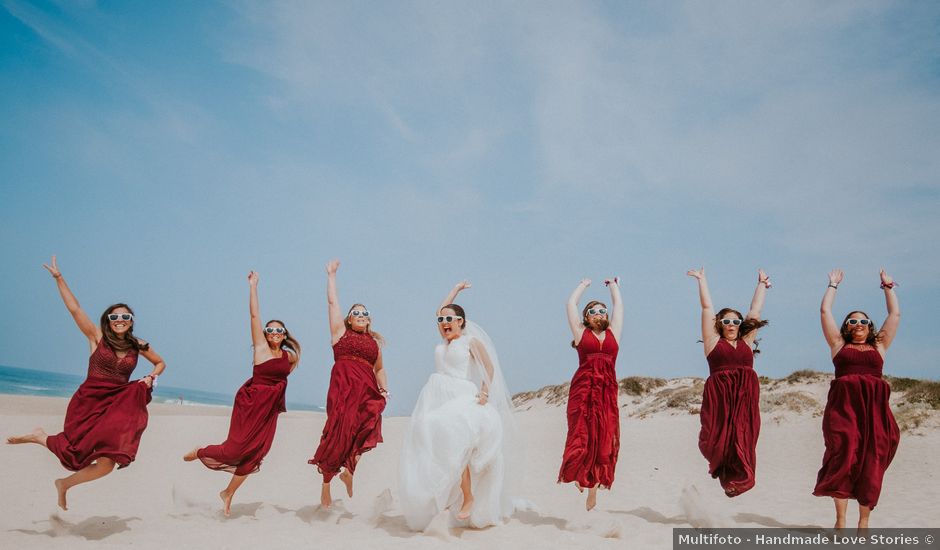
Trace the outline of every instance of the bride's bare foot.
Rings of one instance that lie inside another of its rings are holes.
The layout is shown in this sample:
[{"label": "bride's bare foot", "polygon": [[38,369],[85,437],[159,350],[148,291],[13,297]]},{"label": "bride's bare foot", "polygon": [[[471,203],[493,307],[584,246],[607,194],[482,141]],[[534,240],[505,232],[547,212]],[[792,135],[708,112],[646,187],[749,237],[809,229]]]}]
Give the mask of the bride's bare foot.
[{"label": "bride's bare foot", "polygon": [[48,436],[42,428],[36,428],[29,434],[7,437],[7,444],[17,444],[30,443],[45,444],[45,441]]},{"label": "bride's bare foot", "polygon": [[183,460],[187,462],[196,460],[198,458],[197,453],[199,448],[195,448],[183,456]]},{"label": "bride's bare foot", "polygon": [[586,510],[590,511],[596,507],[597,501],[597,488],[590,488],[588,492],[588,496],[586,500]]},{"label": "bride's bare foot", "polygon": [[332,501],[329,483],[323,483],[321,490],[321,508],[327,509],[331,507]]},{"label": "bride's bare foot", "polygon": [[223,513],[225,517],[230,517],[231,513],[231,503],[233,495],[226,490],[222,490],[219,494],[221,500],[223,504]]},{"label": "bride's bare foot", "polygon": [[472,507],[475,499],[471,496],[470,498],[465,498],[463,504],[458,512],[456,516],[458,520],[464,521],[470,518]]},{"label": "bride's bare foot", "polygon": [[348,472],[348,470],[343,470],[338,476],[344,485],[345,485],[347,494],[351,499],[353,496],[353,475]]},{"label": "bride's bare foot", "polygon": [[57,491],[58,505],[62,510],[67,510],[67,505],[66,494],[68,489],[65,485],[65,479],[57,479],[54,483]]}]

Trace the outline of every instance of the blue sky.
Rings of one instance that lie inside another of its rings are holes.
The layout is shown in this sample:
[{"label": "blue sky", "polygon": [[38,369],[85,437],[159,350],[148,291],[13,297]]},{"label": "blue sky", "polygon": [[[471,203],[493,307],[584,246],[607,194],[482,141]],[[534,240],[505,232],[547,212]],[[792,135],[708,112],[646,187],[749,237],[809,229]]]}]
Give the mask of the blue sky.
[{"label": "blue sky", "polygon": [[[339,281],[342,304],[364,301],[389,342],[385,354],[393,396],[390,413],[407,414],[433,365],[435,307],[454,282],[467,277],[475,285],[459,302],[495,339],[511,389],[521,391],[568,380],[577,365],[564,316],[564,300],[581,277],[622,276],[628,315],[617,372],[661,376],[704,375],[695,284],[684,271],[705,264],[716,304],[747,308],[760,266],[776,281],[767,299],[758,370],[774,377],[802,368],[831,369],[817,317],[828,270],[839,266],[848,273],[835,304],[838,316],[857,307],[884,318],[877,271],[883,265],[897,277],[904,320],[885,367],[892,374],[936,378],[940,349],[933,320],[940,304],[940,6],[932,2],[646,2],[344,2],[33,2],[0,0],[0,251],[2,258],[0,364],[81,374],[87,350],[41,264],[55,253],[72,288],[94,319],[109,302],[128,301],[137,311],[136,331],[167,359],[166,384],[232,393],[250,373],[246,273],[260,271],[262,315],[283,319],[306,347],[304,362],[290,380],[290,400],[324,403],[331,362],[326,319],[324,263],[341,258]],[[606,296],[597,282],[585,298]]]}]

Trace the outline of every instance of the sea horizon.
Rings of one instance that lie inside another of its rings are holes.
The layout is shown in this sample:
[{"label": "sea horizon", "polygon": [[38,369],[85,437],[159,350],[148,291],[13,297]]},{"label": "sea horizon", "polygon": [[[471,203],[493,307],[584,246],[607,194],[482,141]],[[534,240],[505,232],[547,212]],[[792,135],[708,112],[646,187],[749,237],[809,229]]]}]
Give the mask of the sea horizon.
[{"label": "sea horizon", "polygon": [[[82,375],[62,373],[35,369],[29,369],[4,365],[0,365],[0,395],[19,395],[69,398],[86,378]],[[234,394],[206,391],[158,384],[153,391],[153,403],[231,407],[234,400]],[[287,401],[287,410],[324,411],[324,407],[305,403]]]}]

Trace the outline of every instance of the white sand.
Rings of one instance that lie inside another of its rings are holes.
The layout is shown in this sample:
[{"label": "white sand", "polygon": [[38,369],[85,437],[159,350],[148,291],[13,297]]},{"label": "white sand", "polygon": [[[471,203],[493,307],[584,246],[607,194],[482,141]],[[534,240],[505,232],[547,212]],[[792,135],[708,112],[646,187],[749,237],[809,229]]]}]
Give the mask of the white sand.
[{"label": "white sand", "polygon": [[[184,463],[180,456],[195,446],[221,442],[227,431],[230,412],[226,408],[155,405],[135,463],[106,477],[70,490],[68,512],[57,510],[53,480],[67,474],[52,454],[37,445],[0,445],[3,497],[0,519],[0,548],[76,548],[132,545],[139,549],[188,548],[431,548],[451,545],[462,548],[670,548],[672,528],[699,525],[748,527],[773,526],[831,526],[833,513],[830,499],[811,496],[823,449],[819,418],[811,410],[803,414],[765,414],[758,450],[757,486],[735,500],[725,497],[717,482],[706,475],[706,463],[697,450],[698,416],[689,413],[651,414],[642,419],[628,415],[632,405],[623,410],[620,458],[613,490],[600,492],[598,508],[589,514],[583,510],[583,498],[572,485],[555,484],[567,426],[563,407],[531,402],[517,416],[528,457],[520,496],[532,501],[539,510],[517,513],[507,524],[482,530],[448,529],[445,522],[435,522],[427,534],[408,532],[395,501],[399,452],[406,418],[385,418],[383,428],[385,443],[363,457],[357,473],[355,498],[348,500],[338,479],[332,487],[336,505],[329,513],[318,510],[320,478],[307,462],[317,443],[325,416],[315,413],[288,413],[281,416],[274,445],[259,473],[250,477],[237,494],[231,519],[221,516],[218,495],[230,475],[208,470],[200,462]],[[940,453],[940,431],[930,428],[917,435],[903,434],[898,454],[887,474],[881,500],[872,517],[872,526],[930,527],[940,515],[940,484],[936,480]],[[40,425],[51,433],[61,429],[67,399],[0,396],[0,435],[20,434]],[[850,507],[850,524],[857,513]]]}]

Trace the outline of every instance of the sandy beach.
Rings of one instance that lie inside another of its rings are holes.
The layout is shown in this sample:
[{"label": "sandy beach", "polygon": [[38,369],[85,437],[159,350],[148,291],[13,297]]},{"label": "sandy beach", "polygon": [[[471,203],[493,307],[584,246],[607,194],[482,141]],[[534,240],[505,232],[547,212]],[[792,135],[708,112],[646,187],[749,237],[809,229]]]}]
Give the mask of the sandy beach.
[{"label": "sandy beach", "polygon": [[[696,379],[678,379],[640,397],[621,392],[622,444],[614,490],[600,493],[598,509],[588,514],[583,508],[583,498],[573,486],[555,484],[566,430],[564,407],[550,389],[518,401],[517,419],[527,452],[521,496],[533,504],[533,510],[518,512],[507,524],[480,530],[449,528],[440,516],[425,533],[408,532],[396,501],[398,458],[407,418],[397,417],[384,419],[384,443],[364,456],[357,471],[354,499],[347,498],[337,480],[332,488],[336,504],[330,512],[318,509],[320,477],[306,461],[313,452],[325,418],[321,413],[289,412],[281,416],[274,445],[258,474],[251,477],[237,494],[231,518],[223,518],[217,495],[230,476],[181,460],[182,454],[196,446],[222,441],[230,421],[228,408],[160,404],[150,406],[150,422],[135,463],[100,480],[71,490],[68,512],[56,509],[53,480],[67,474],[52,454],[37,445],[0,445],[4,493],[0,523],[0,542],[4,548],[75,548],[130,545],[143,549],[174,547],[289,548],[314,545],[326,548],[428,548],[449,545],[464,548],[580,548],[670,548],[672,528],[703,525],[735,527],[831,526],[832,501],[811,496],[823,450],[819,413],[829,381],[824,377],[763,389],[765,408],[758,450],[757,486],[734,500],[724,496],[717,482],[707,476],[705,462],[697,450]],[[881,500],[872,517],[872,527],[930,527],[940,512],[940,485],[936,482],[940,440],[935,411],[919,413],[918,427],[904,431],[898,453],[886,476]],[[67,399],[0,395],[0,426],[4,435],[22,433],[40,425],[51,433],[61,428]],[[901,424],[910,415],[899,402],[896,409]],[[857,517],[852,504],[849,522]]]}]

